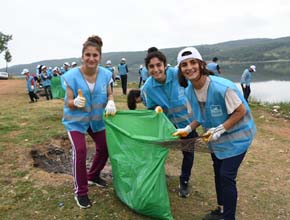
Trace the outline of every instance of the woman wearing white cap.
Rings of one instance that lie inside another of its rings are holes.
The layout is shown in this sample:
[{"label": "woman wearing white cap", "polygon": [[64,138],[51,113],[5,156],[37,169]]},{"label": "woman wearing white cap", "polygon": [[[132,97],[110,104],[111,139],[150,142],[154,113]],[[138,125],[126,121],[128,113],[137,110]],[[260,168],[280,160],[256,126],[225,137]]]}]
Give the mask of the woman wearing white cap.
[{"label": "woman wearing white cap", "polygon": [[177,58],[179,73],[178,73],[180,85],[186,88],[186,95],[193,109],[194,119],[191,123],[184,128],[178,129],[175,135],[183,135],[189,133],[194,129],[201,125],[206,133],[210,134],[208,146],[212,151],[211,157],[212,157],[215,176],[215,183],[218,207],[206,215],[203,219],[208,220],[217,219],[234,220],[236,211],[237,197],[236,177],[238,172],[238,169],[256,133],[256,129],[248,104],[233,82],[221,77],[210,76],[205,63],[200,54],[194,47],[189,47],[180,51]]},{"label": "woman wearing white cap", "polygon": [[122,58],[120,63],[118,65],[118,71],[121,78],[121,82],[123,95],[126,95],[127,93],[127,83],[128,71],[128,67],[126,63],[126,59],[124,58]]},{"label": "woman wearing white cap", "polygon": [[251,65],[250,67],[245,69],[241,77],[240,83],[241,85],[244,96],[244,97],[248,103],[248,98],[251,92],[250,85],[252,76],[252,72],[256,72],[256,67],[255,65]]},{"label": "woman wearing white cap", "polygon": [[30,103],[37,102],[37,101],[39,98],[36,93],[36,82],[33,76],[30,74],[28,69],[22,69],[24,70],[20,73],[23,75],[25,75],[26,79],[26,83],[28,94],[30,98]]},{"label": "woman wearing white cap", "polygon": [[71,64],[72,69],[73,68],[77,67],[77,64],[74,60]]},{"label": "woman wearing white cap", "polygon": [[111,60],[107,60],[105,68],[109,70],[112,74],[112,79],[111,77],[110,83],[112,91],[113,91],[113,89],[115,78],[115,70],[113,66],[112,65]]}]

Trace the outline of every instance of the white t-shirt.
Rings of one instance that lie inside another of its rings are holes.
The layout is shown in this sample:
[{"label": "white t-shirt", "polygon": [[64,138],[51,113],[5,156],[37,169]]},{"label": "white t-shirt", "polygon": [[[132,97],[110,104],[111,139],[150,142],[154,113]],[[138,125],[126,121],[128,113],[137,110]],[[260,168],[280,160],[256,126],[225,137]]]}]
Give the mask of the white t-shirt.
[{"label": "white t-shirt", "polygon": [[93,94],[95,83],[91,83],[86,80],[88,86],[91,94],[92,92]]},{"label": "white t-shirt", "polygon": [[[242,102],[242,101],[236,93],[235,91],[229,88],[228,88],[225,95],[225,101],[228,115],[233,113],[235,109],[237,109]],[[198,102],[202,105],[201,108],[203,112],[207,96],[208,87],[210,82],[210,78],[208,76],[204,85],[201,89],[194,89]]]},{"label": "white t-shirt", "polygon": [[[86,80],[87,83],[91,94],[92,92],[93,94],[95,83],[91,83]],[[109,82],[109,85],[112,81],[113,82],[112,78]]]}]

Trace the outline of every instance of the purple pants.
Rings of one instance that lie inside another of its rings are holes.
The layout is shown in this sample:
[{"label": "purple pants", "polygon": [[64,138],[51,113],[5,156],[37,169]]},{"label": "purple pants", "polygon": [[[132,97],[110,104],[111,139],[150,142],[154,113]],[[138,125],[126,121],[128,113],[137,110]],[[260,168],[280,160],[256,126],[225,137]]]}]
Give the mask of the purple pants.
[{"label": "purple pants", "polygon": [[96,149],[92,164],[88,173],[86,169],[86,162],[87,150],[86,145],[85,134],[78,131],[72,131],[68,132],[69,139],[72,145],[72,171],[74,179],[74,191],[76,195],[87,195],[88,189],[88,180],[91,180],[98,176],[105,165],[107,161],[108,157],[108,152],[107,148],[105,130],[100,131],[95,133],[89,128],[88,133],[91,137],[95,143]]}]

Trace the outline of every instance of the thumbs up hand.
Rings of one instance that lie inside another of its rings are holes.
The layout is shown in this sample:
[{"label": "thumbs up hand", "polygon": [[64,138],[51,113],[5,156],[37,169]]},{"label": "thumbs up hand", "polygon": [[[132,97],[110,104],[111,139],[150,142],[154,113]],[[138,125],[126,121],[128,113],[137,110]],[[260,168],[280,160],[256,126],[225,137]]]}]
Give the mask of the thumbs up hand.
[{"label": "thumbs up hand", "polygon": [[85,96],[84,98],[81,90],[82,89],[78,89],[78,95],[74,100],[74,102],[73,100],[75,106],[79,108],[83,108],[85,106],[86,102]]}]

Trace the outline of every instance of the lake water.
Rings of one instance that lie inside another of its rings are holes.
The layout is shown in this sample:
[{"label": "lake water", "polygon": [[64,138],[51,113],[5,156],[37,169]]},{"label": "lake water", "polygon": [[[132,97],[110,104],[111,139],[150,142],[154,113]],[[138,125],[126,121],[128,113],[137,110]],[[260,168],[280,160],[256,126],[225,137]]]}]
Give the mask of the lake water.
[{"label": "lake water", "polygon": [[[272,80],[272,81],[261,82],[257,82],[251,83],[251,91],[250,98],[252,98],[257,101],[271,103],[279,103],[281,102],[286,103],[290,103],[290,81],[276,81]],[[236,84],[241,91],[241,87],[239,83],[236,83]]]},{"label": "lake water", "polygon": [[258,101],[263,102],[273,103],[286,102],[290,103],[290,61],[286,61],[282,62],[277,62],[257,63],[237,64],[225,65],[221,65],[224,77],[229,79],[237,83],[238,88],[241,89],[239,82],[241,76],[244,69],[253,64],[257,66],[257,71],[252,74],[251,92],[250,97]]}]

